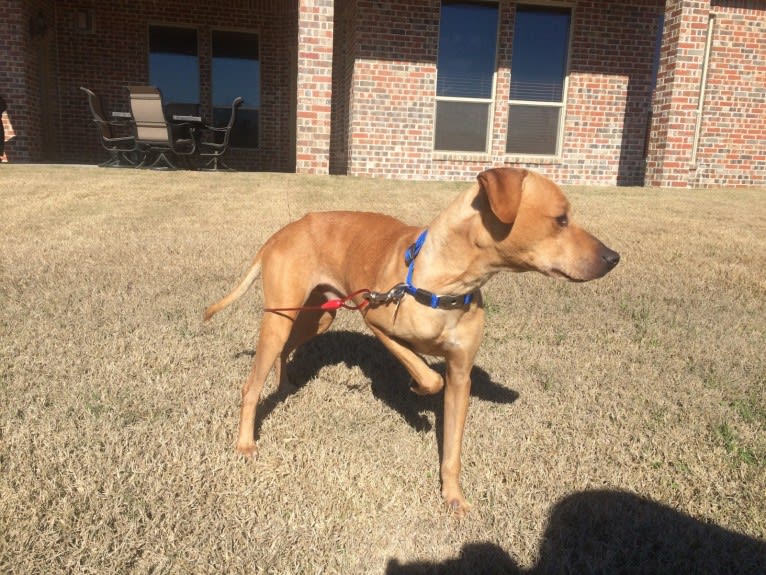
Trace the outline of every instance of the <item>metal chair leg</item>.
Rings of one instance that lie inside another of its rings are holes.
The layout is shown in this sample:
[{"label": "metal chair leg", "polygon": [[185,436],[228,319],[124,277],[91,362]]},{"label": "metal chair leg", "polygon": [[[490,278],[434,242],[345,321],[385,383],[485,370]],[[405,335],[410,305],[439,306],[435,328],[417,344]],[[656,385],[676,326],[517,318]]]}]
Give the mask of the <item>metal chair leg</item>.
[{"label": "metal chair leg", "polygon": [[[233,171],[223,160],[219,155],[215,155],[205,164],[204,171]],[[211,165],[212,163],[212,167],[208,167]]]},{"label": "metal chair leg", "polygon": [[114,151],[110,151],[110,158],[105,161],[98,166],[101,167],[120,167],[120,159],[118,153]]},{"label": "metal chair leg", "polygon": [[[177,166],[171,162],[167,156],[165,151],[160,151],[154,161],[154,162],[145,167],[148,169],[158,169],[161,167],[159,163],[164,162],[165,167],[172,170],[178,170]],[[144,161],[137,167],[144,167]]]}]

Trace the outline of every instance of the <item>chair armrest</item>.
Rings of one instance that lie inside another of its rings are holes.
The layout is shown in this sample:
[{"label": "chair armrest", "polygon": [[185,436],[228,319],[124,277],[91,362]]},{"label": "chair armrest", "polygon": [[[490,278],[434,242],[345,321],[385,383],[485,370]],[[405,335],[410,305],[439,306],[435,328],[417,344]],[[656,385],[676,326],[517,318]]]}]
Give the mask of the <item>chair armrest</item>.
[{"label": "chair armrest", "polygon": [[192,150],[196,147],[195,128],[194,124],[187,122],[168,121],[167,124],[169,128],[174,144],[189,142],[191,142],[193,146]]},{"label": "chair armrest", "polygon": [[106,124],[110,126],[119,127],[128,127],[132,126],[133,122],[125,120],[126,121],[115,120],[111,120],[113,121],[107,121]]},{"label": "chair armrest", "polygon": [[111,143],[117,143],[134,141],[136,139],[132,136],[125,136],[123,137],[118,137],[104,138],[104,141]]},{"label": "chair armrest", "polygon": [[172,133],[175,134],[179,133],[188,134],[190,138],[195,129],[195,125],[188,122],[167,121],[167,124],[171,130]]},{"label": "chair armrest", "polygon": [[179,114],[173,114],[170,119],[174,122],[188,122],[196,124],[202,124],[203,120],[202,116],[191,115]]}]

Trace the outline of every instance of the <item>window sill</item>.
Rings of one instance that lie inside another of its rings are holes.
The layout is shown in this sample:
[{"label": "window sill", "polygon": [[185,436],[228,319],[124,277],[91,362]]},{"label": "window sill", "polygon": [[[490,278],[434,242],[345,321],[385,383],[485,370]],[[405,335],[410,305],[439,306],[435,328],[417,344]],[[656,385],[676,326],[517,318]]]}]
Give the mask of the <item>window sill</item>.
[{"label": "window sill", "polygon": [[436,151],[432,151],[432,161],[447,161],[470,162],[485,162],[490,160],[491,158],[490,154],[483,152],[458,152]]},{"label": "window sill", "polygon": [[521,155],[504,155],[501,161],[505,164],[517,164],[540,165],[548,165],[559,164],[562,160],[560,156]]},{"label": "window sill", "polygon": [[494,160],[510,165],[520,164],[533,165],[551,165],[560,164],[562,160],[561,156],[526,155],[518,154],[511,155],[507,154],[497,157],[485,152],[460,152],[438,151],[432,151],[431,157],[433,161],[472,162],[490,162]]}]

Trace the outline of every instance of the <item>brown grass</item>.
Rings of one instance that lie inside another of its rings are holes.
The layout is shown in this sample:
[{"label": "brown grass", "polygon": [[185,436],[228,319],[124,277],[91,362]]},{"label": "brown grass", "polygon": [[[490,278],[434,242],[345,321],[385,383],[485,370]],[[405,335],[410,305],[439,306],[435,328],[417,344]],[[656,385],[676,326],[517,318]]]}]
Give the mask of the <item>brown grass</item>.
[{"label": "brown grass", "polygon": [[437,440],[442,411],[439,398],[418,398],[408,392],[405,371],[370,337],[353,311],[345,313],[334,329],[298,351],[289,371],[300,390],[288,398],[267,398],[261,409],[258,461],[248,465],[233,454],[240,388],[249,368],[259,323],[260,292],[256,289],[208,325],[201,324],[202,309],[232,288],[257,248],[273,231],[308,211],[339,208],[383,211],[424,225],[465,183],[422,183],[274,174],[206,174],[2,165],[0,173],[0,573],[193,573],[668,572],[764,572],[766,563],[766,190],[675,191],[629,188],[569,188],[578,219],[624,256],[619,268],[601,281],[576,286],[531,275],[498,275],[486,286],[487,328],[478,359],[464,451],[463,486],[475,509],[462,523],[448,518],[440,506]]}]

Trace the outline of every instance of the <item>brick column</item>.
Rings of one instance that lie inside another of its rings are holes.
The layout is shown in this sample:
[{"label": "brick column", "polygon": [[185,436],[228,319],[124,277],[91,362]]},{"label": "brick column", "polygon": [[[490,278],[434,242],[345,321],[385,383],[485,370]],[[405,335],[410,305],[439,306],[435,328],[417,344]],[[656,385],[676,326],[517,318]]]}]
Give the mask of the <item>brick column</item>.
[{"label": "brick column", "polygon": [[300,0],[298,12],[297,98],[296,123],[296,172],[302,173],[328,174],[329,168],[331,121],[333,35],[333,0]]},{"label": "brick column", "polygon": [[29,24],[30,10],[26,2],[19,0],[9,0],[1,3],[2,13],[0,17],[0,79],[0,94],[7,102],[7,113],[2,114],[5,140],[11,140],[5,144],[5,152],[9,162],[27,162],[33,159],[33,141],[29,140],[32,132],[37,127],[30,109],[33,105],[30,99],[28,60],[29,48]]},{"label": "brick column", "polygon": [[694,177],[694,168],[691,163],[697,117],[710,6],[710,0],[667,0],[659,68],[653,106],[653,119],[648,149],[645,181],[648,186],[686,187]]}]

